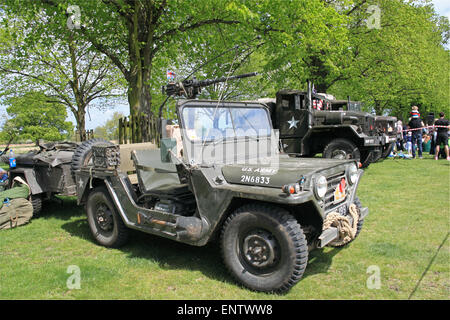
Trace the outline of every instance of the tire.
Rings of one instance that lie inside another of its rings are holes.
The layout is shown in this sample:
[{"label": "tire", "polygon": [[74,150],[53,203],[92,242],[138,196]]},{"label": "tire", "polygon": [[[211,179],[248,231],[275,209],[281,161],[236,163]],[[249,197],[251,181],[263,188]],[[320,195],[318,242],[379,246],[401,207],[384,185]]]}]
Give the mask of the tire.
[{"label": "tire", "polygon": [[88,165],[92,157],[92,147],[99,144],[107,144],[112,145],[111,142],[104,139],[99,138],[95,138],[90,140],[85,141],[78,146],[74,153],[72,157],[71,166],[71,171],[73,176],[75,175],[75,171],[79,170],[82,166]]},{"label": "tire", "polygon": [[280,208],[257,205],[247,205],[238,209],[228,217],[223,226],[221,234],[221,245],[223,260],[228,270],[238,282],[251,289],[257,291],[282,293],[287,291],[301,279],[306,267],[308,259],[308,250],[306,238],[298,222],[286,211]]},{"label": "tire", "polygon": [[372,155],[370,151],[364,150],[362,151],[361,152],[361,156],[360,160],[361,164],[361,168],[367,168],[372,162]]},{"label": "tire", "polygon": [[393,149],[394,147],[394,143],[390,143],[389,145],[386,145],[382,147],[382,150],[381,159],[386,159],[389,155]]},{"label": "tire", "polygon": [[117,248],[127,243],[129,231],[118,214],[106,188],[103,186],[94,189],[89,195],[87,200],[86,207],[88,222],[92,235],[99,244],[106,247]]},{"label": "tire", "polygon": [[43,202],[42,195],[38,194],[39,195],[31,195],[30,197],[30,201],[33,207],[33,214],[32,218],[34,219],[40,217],[41,215],[42,208]]},{"label": "tire", "polygon": [[324,149],[323,154],[323,158],[342,159],[355,159],[359,160],[361,156],[360,152],[358,148],[352,141],[345,139],[336,139],[328,143]]}]

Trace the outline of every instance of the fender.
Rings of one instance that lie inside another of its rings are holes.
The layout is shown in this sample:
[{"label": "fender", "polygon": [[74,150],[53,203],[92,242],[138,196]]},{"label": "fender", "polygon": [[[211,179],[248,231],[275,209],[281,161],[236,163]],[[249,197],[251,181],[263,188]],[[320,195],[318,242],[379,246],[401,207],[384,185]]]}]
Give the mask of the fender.
[{"label": "fender", "polygon": [[31,190],[32,195],[44,193],[50,190],[38,183],[35,170],[31,168],[15,168],[17,169],[10,170],[10,184],[16,176],[20,176],[25,177],[25,180],[29,186]]}]

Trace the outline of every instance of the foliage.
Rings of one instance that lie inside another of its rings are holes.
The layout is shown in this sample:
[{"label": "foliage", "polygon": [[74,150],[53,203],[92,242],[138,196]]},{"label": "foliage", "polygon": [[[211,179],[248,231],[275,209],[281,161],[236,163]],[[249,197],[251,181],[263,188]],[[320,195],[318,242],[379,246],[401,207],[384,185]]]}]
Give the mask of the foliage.
[{"label": "foliage", "polygon": [[30,92],[21,96],[9,98],[5,102],[9,118],[5,123],[0,135],[0,139],[5,142],[9,140],[11,136],[15,136],[13,142],[30,140],[34,142],[39,139],[43,139],[47,141],[65,140],[73,129],[72,123],[66,121],[67,113],[65,107],[59,103],[48,102],[48,98],[44,94],[35,92]]},{"label": "foliage", "polygon": [[[340,80],[329,90],[344,99],[349,95],[356,100],[362,100],[378,114],[388,113],[404,119],[412,104],[418,105],[423,115],[430,111],[437,113],[444,108],[448,108],[450,99],[448,70],[450,66],[449,51],[442,46],[448,41],[448,19],[444,17],[438,17],[430,6],[419,1],[411,2],[384,0],[369,2],[359,0],[360,6],[350,14],[351,20],[349,38],[350,44],[349,63],[341,69]],[[379,11],[379,23],[378,27],[369,24],[369,19],[374,13],[368,9],[374,5]]]},{"label": "foliage", "polygon": [[[165,100],[160,87],[166,83],[165,74],[168,69],[175,70],[181,80],[192,72],[197,78],[211,78],[254,71],[260,72],[259,77],[213,86],[204,90],[202,98],[250,99],[273,95],[281,88],[305,89],[307,80],[313,81],[318,91],[330,93],[341,99],[348,97],[365,102],[367,106],[378,114],[391,114],[400,117],[410,109],[411,104],[418,104],[422,113],[449,108],[449,52],[447,48],[450,31],[448,18],[438,16],[428,0],[296,0],[292,1],[278,0],[203,0],[181,1],[174,0],[144,1],[119,0],[83,1],[74,6],[70,0],[42,0],[24,3],[18,0],[5,0],[3,7],[8,18],[2,21],[12,31],[0,36],[8,43],[23,43],[13,53],[15,58],[33,58],[37,49],[42,51],[41,56],[57,55],[45,65],[37,64],[31,73],[40,75],[39,68],[46,70],[58,60],[69,66],[70,42],[81,62],[77,67],[78,76],[66,78],[59,76],[48,81],[57,86],[71,87],[75,97],[77,78],[81,80],[91,62],[82,59],[95,56],[98,62],[109,63],[112,79],[104,81],[106,93],[119,83],[125,85],[131,115],[141,112],[158,113],[160,104]],[[173,100],[164,111],[165,116],[173,115]],[[12,56],[8,54],[3,57],[8,63]],[[30,66],[17,65],[16,71]]]},{"label": "foliage", "polygon": [[81,39],[67,25],[61,26],[58,20],[39,8],[36,2],[30,3],[24,6],[22,1],[11,0],[2,5],[4,13],[0,18],[2,26],[0,34],[8,40],[0,49],[2,53],[0,57],[0,71],[4,75],[0,82],[1,86],[0,95],[11,97],[30,91],[41,91],[54,101],[65,105],[77,121],[77,128],[82,135],[80,139],[84,140],[86,110],[93,101],[103,100],[116,96],[121,90],[121,79],[117,75],[117,69],[98,52],[92,50],[89,44]]}]

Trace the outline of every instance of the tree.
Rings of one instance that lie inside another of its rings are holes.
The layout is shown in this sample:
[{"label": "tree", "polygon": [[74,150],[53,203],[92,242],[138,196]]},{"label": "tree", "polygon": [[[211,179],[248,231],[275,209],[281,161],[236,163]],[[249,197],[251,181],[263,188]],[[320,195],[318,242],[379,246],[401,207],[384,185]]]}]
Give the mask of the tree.
[{"label": "tree", "polygon": [[77,123],[77,127],[81,141],[86,140],[85,125],[85,119],[88,106],[95,100],[112,98],[120,94],[121,84],[115,67],[99,53],[91,49],[89,43],[82,41],[70,28],[61,28],[50,21],[51,17],[43,12],[36,9],[29,11],[21,9],[16,1],[11,1],[4,7],[6,15],[2,18],[3,26],[1,33],[10,39],[9,43],[0,49],[3,53],[0,57],[0,70],[4,75],[1,81],[2,87],[2,95],[9,97],[28,91],[33,90],[44,92],[48,96],[48,101],[63,104],[73,113]]},{"label": "tree", "polygon": [[[448,40],[448,29],[445,33],[445,17],[438,18],[433,9],[425,2],[418,1],[410,2],[386,0],[372,1],[359,0],[346,10],[349,18],[349,46],[345,55],[346,59],[337,64],[339,70],[330,86],[326,88],[336,95],[345,98],[349,95],[354,99],[364,101],[377,114],[389,113],[403,119],[412,104],[421,105],[422,114],[431,111],[431,105],[448,105],[449,97],[448,86],[449,52],[443,46]],[[341,3],[345,1],[334,1]]]},{"label": "tree", "polygon": [[71,122],[66,121],[67,113],[65,107],[58,103],[49,103],[47,98],[44,94],[36,92],[29,92],[21,96],[8,98],[5,102],[7,112],[9,117],[3,126],[1,137],[2,141],[8,141],[11,136],[15,136],[14,141],[23,141],[30,140],[35,141],[39,139],[43,139],[49,141],[56,141],[66,139],[74,127]]}]

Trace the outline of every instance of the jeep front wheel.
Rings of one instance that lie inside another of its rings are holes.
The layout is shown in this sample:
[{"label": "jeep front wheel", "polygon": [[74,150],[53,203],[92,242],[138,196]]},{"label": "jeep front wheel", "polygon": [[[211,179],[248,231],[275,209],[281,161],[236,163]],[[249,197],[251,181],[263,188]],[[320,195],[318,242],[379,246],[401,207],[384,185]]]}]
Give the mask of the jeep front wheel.
[{"label": "jeep front wheel", "polygon": [[323,158],[341,159],[345,160],[346,159],[355,159],[359,160],[361,156],[360,152],[358,148],[352,141],[345,139],[336,139],[328,143],[324,149],[323,154]]},{"label": "jeep front wheel", "polygon": [[306,238],[298,222],[286,211],[280,208],[257,205],[247,205],[237,210],[227,218],[222,229],[221,240],[222,253],[225,264],[233,276],[241,283],[252,290],[268,292],[283,292],[287,291],[300,280],[305,270],[308,259],[308,250]]},{"label": "jeep front wheel", "polygon": [[87,200],[86,207],[88,222],[91,232],[97,242],[103,246],[115,248],[122,246],[128,240],[128,229],[124,224],[120,216],[119,216],[106,188],[104,187],[97,187],[89,195]]}]

